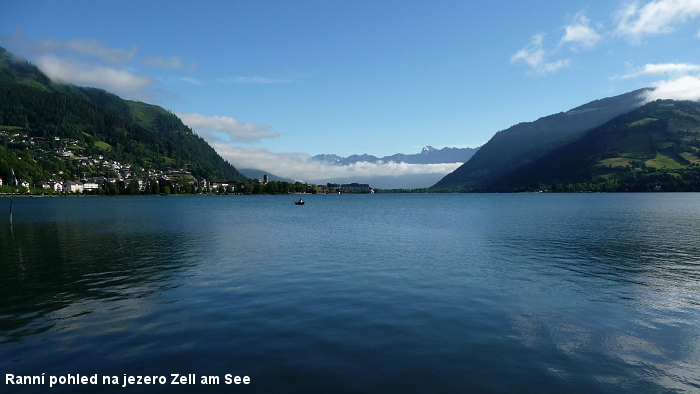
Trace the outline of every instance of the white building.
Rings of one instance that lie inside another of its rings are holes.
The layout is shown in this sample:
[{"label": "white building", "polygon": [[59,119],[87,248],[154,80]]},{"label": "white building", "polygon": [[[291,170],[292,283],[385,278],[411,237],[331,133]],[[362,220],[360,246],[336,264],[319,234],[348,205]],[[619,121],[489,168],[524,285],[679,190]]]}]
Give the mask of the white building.
[{"label": "white building", "polygon": [[63,190],[67,193],[82,193],[83,189],[83,184],[73,181],[67,181],[63,183]]},{"label": "white building", "polygon": [[92,182],[88,182],[83,184],[83,190],[87,191],[91,191],[99,189],[99,184],[97,183]]}]

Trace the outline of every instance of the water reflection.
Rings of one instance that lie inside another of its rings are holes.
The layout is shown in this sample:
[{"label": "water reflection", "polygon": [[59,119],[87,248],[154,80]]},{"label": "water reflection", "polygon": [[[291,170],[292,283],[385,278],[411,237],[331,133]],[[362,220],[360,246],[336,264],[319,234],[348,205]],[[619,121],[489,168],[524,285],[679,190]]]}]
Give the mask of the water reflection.
[{"label": "water reflection", "polygon": [[[19,341],[24,337],[45,331],[53,327],[56,321],[65,320],[92,313],[96,307],[101,307],[120,300],[137,300],[179,286],[178,277],[188,268],[196,264],[197,259],[192,258],[192,249],[188,248],[192,241],[192,235],[178,234],[162,237],[156,232],[132,234],[111,230],[109,222],[65,222],[19,223],[12,226],[0,227],[0,242],[3,246],[0,263],[0,337],[3,342]],[[50,320],[41,321],[50,315]]]},{"label": "water reflection", "polygon": [[[554,347],[561,356],[575,361],[568,370],[565,362],[552,367],[552,373],[569,377],[584,368],[599,382],[627,390],[696,392],[700,387],[698,345],[700,314],[700,233],[694,230],[700,222],[700,211],[697,196],[682,196],[672,204],[658,196],[644,196],[639,199],[627,197],[620,206],[621,196],[574,196],[561,196],[576,205],[553,204],[546,209],[535,203],[523,213],[497,211],[487,228],[496,236],[496,250],[510,248],[512,254],[507,256],[495,251],[501,263],[511,268],[505,271],[522,286],[518,290],[531,300],[509,316],[513,339],[530,348]],[[510,230],[519,226],[529,228],[527,233]]]},{"label": "water reflection", "polygon": [[213,374],[244,372],[256,377],[258,392],[414,391],[467,392],[471,391],[616,392],[692,391],[698,387],[700,300],[700,236],[693,230],[700,221],[700,198],[678,194],[673,205],[653,194],[639,199],[630,195],[380,195],[376,196],[310,196],[301,210],[287,197],[256,197],[81,199],[19,203],[14,228],[0,227],[0,350],[0,364],[24,367],[23,372],[138,373],[168,374],[175,371]]}]

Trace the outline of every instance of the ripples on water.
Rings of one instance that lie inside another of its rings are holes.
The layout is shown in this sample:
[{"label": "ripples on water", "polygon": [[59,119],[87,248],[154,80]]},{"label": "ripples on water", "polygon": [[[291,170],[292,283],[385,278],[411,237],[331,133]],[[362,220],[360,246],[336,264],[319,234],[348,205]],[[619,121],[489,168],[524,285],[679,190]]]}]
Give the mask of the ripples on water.
[{"label": "ripples on water", "polygon": [[[168,374],[249,375],[253,382],[246,392],[647,392],[700,390],[700,230],[700,196],[691,194],[538,195],[439,195],[309,196],[307,205],[298,207],[286,196],[15,199],[15,225],[0,228],[0,364],[3,374]],[[170,391],[173,386],[155,386],[155,391]]]}]

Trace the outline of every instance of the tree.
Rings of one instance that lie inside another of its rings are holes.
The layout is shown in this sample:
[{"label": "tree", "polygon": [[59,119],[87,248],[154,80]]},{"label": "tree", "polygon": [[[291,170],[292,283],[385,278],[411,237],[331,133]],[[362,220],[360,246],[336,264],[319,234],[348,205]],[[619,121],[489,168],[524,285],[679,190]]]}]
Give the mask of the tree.
[{"label": "tree", "polygon": [[103,185],[105,192],[106,195],[117,195],[119,194],[119,190],[117,186],[113,183],[108,181],[105,181]]},{"label": "tree", "polygon": [[140,188],[139,181],[136,179],[132,179],[128,184],[126,191],[126,194],[133,195],[141,194],[140,193]]},{"label": "tree", "polygon": [[158,194],[160,193],[160,189],[158,181],[155,179],[150,179],[149,182],[148,189],[149,187],[150,194]]}]

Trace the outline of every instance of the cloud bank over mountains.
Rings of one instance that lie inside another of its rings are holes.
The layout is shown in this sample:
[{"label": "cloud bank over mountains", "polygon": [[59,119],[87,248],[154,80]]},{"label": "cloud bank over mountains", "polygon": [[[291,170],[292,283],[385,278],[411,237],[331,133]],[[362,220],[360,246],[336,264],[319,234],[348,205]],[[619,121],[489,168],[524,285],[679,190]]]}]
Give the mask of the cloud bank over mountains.
[{"label": "cloud bank over mountains", "polygon": [[266,149],[236,146],[234,142],[255,142],[265,138],[275,138],[280,135],[269,127],[241,122],[232,117],[206,116],[194,113],[175,113],[185,124],[192,128],[224,158],[237,168],[247,168],[265,171],[280,177],[293,179],[299,181],[319,184],[353,182],[368,183],[374,187],[390,189],[399,188],[428,188],[464,163],[417,164],[389,161],[368,162],[362,161],[345,165],[339,165],[313,160],[307,153],[276,153]]},{"label": "cloud bank over mountains", "polygon": [[50,78],[54,81],[73,84],[81,86],[99,86],[111,92],[133,98],[148,98],[147,89],[155,84],[154,79],[145,75],[141,75],[107,66],[92,66],[69,57],[61,58],[51,55],[42,55],[36,61],[36,65]]},{"label": "cloud bank over mountains", "polygon": [[253,168],[262,170],[278,176],[304,182],[323,184],[330,182],[353,182],[368,183],[373,187],[390,189],[397,188],[419,188],[431,186],[445,175],[451,172],[464,163],[414,164],[390,162],[379,162],[375,163],[361,162],[340,166],[312,160],[308,154],[300,153],[275,153],[265,149],[241,147],[214,141],[210,141],[211,146],[220,153],[222,157],[238,168]]},{"label": "cloud bank over mountains", "polygon": [[36,41],[28,40],[22,29],[18,28],[13,35],[0,37],[0,44],[12,47],[14,53],[31,59],[37,67],[54,81],[104,89],[128,99],[151,101],[162,90],[156,77],[142,71],[135,71],[140,66],[149,68],[191,71],[197,68],[197,62],[185,62],[179,56],[139,58],[137,45],[126,48],[116,48],[98,40],[79,38],[64,40],[49,37]]},{"label": "cloud bank over mountains", "polygon": [[659,81],[653,84],[654,90],[646,93],[644,102],[650,102],[659,99],[668,99],[683,100],[700,101],[700,75],[687,75],[675,79]]}]

